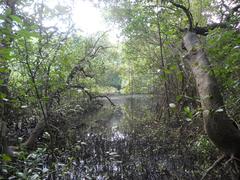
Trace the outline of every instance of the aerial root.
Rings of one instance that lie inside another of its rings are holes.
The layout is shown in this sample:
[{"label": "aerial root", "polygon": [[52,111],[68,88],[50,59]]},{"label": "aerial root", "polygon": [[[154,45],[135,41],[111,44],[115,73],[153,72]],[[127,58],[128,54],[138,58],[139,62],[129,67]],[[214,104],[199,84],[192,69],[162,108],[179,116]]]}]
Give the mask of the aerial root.
[{"label": "aerial root", "polygon": [[221,163],[225,157],[225,155],[223,155],[217,159],[212,165],[212,166],[209,167],[204,174],[201,179],[202,180],[207,176],[210,171],[214,169],[217,165]]},{"label": "aerial root", "polygon": [[[214,169],[217,165],[221,163],[226,156],[224,155],[223,155],[217,159],[212,165],[212,166],[209,167],[204,174],[201,179],[202,180],[207,176],[210,171]],[[240,159],[234,156],[234,155],[230,155],[232,156],[224,163],[224,167],[226,167],[231,161],[235,160],[240,162]]]},{"label": "aerial root", "polygon": [[224,164],[225,168],[228,164],[228,163],[232,161],[233,160],[239,161],[240,163],[240,159],[236,157],[232,154],[231,156]]}]

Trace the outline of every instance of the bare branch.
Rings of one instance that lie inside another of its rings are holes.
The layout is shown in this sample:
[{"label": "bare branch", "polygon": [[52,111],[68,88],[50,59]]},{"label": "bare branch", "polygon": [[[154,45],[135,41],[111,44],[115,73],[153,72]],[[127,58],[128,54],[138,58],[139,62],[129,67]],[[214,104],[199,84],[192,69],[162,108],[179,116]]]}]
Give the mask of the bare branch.
[{"label": "bare branch", "polygon": [[225,156],[226,155],[223,155],[215,161],[212,165],[212,166],[209,167],[204,174],[201,179],[201,180],[205,179],[205,178],[208,174],[210,171],[211,171],[224,160]]},{"label": "bare branch", "polygon": [[[189,26],[188,30],[197,33],[195,34],[203,35],[207,35],[210,29],[211,30],[212,30],[216,28],[234,28],[234,26],[230,24],[229,23],[231,17],[235,12],[239,12],[240,6],[240,4],[239,4],[235,6],[231,9],[229,7],[225,7],[229,12],[229,13],[224,20],[224,22],[219,23],[215,23],[208,25],[204,27],[197,27],[199,26],[193,27],[193,17],[189,9],[182,5],[174,2],[171,0],[170,3],[176,7],[182,9],[186,15],[188,19],[189,25]],[[181,29],[181,31],[185,31],[185,29]]]},{"label": "bare branch", "polygon": [[96,98],[105,98],[109,101],[112,106],[116,106],[108,96],[104,95],[100,95],[92,97],[95,99]]},{"label": "bare branch", "polygon": [[211,30],[212,30],[216,28],[232,28],[230,29],[234,28],[234,25],[230,24],[229,22],[232,16],[235,12],[239,12],[240,6],[240,4],[239,4],[235,6],[231,9],[229,8],[225,8],[228,9],[229,13],[225,18],[223,22],[219,23],[215,23],[208,25],[205,27],[194,27],[193,30],[196,34],[203,35],[207,35],[210,29]]},{"label": "bare branch", "polygon": [[187,8],[184,6],[180,4],[176,3],[172,1],[170,1],[171,4],[178,8],[182,9],[186,15],[188,19],[189,25],[189,31],[192,31],[193,27],[193,17],[189,9],[190,8]]},{"label": "bare branch", "polygon": [[74,88],[81,89],[84,93],[88,95],[89,99],[92,100],[93,98],[92,94],[87,90],[86,89],[84,86],[77,84],[79,85],[69,85],[65,87],[70,88]]}]

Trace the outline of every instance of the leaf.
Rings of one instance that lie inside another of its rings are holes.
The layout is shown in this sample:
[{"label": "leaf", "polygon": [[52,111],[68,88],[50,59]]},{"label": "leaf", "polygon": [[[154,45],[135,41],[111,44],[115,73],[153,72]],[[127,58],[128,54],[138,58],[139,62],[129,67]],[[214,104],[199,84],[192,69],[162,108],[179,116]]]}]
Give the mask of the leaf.
[{"label": "leaf", "polygon": [[23,30],[18,31],[18,35],[21,37],[30,37],[30,32],[24,29],[21,29]]},{"label": "leaf", "polygon": [[50,170],[48,168],[44,167],[42,171],[44,173],[48,172]]},{"label": "leaf", "polygon": [[20,24],[23,24],[23,22],[21,18],[17,16],[13,15],[10,15],[10,18],[14,21]]},{"label": "leaf", "polygon": [[184,107],[184,112],[188,113],[191,112],[189,107],[187,106]]},{"label": "leaf", "polygon": [[3,154],[2,157],[3,161],[8,162],[12,160],[12,159],[9,155],[5,154]]},{"label": "leaf", "polygon": [[182,99],[182,95],[178,95],[176,98],[177,103],[178,102]]},{"label": "leaf", "polygon": [[57,163],[58,166],[64,167],[66,165],[62,163]]},{"label": "leaf", "polygon": [[174,103],[170,103],[169,106],[171,108],[176,108],[176,105]]},{"label": "leaf", "polygon": [[39,175],[38,174],[34,174],[33,177],[32,175],[30,179],[33,180],[40,179]]},{"label": "leaf", "polygon": [[48,139],[52,136],[47,132],[44,132],[43,134],[43,138]]},{"label": "leaf", "polygon": [[177,66],[175,65],[171,65],[170,68],[171,71],[177,70]]},{"label": "leaf", "polygon": [[118,154],[116,152],[112,152],[108,154],[111,156],[116,156]]},{"label": "leaf", "polygon": [[217,112],[221,112],[225,111],[221,108],[220,108],[215,111]]},{"label": "leaf", "polygon": [[24,179],[26,179],[26,175],[22,172],[17,172],[16,175],[21,178]]},{"label": "leaf", "polygon": [[[1,48],[0,51],[1,56],[3,57],[3,61],[9,59],[10,59],[11,56],[10,55],[11,49],[7,48]],[[6,71],[6,68],[1,68],[1,72],[2,70],[2,69]]]},{"label": "leaf", "polygon": [[[2,169],[2,172],[6,174],[8,173],[8,170],[6,169]],[[1,178],[0,177],[0,179],[1,179]]]},{"label": "leaf", "polygon": [[28,159],[36,159],[37,158],[37,154],[33,153],[32,153],[28,155],[27,158]]},{"label": "leaf", "polygon": [[10,99],[4,98],[2,98],[3,101],[8,102],[9,100]]},{"label": "leaf", "polygon": [[1,15],[0,16],[0,20],[5,20],[7,18],[5,16]]},{"label": "leaf", "polygon": [[78,145],[75,146],[76,151],[78,151],[82,148]]},{"label": "leaf", "polygon": [[122,161],[113,161],[116,163],[122,163]]},{"label": "leaf", "polygon": [[11,176],[7,179],[10,180],[17,179],[17,177],[15,176]]},{"label": "leaf", "polygon": [[26,37],[27,38],[34,37],[38,38],[39,36],[39,34],[35,32],[31,32],[25,29],[20,29],[22,30],[18,31],[18,36],[21,37]]},{"label": "leaf", "polygon": [[167,69],[164,69],[164,71],[167,75],[172,73],[171,70]]},{"label": "leaf", "polygon": [[81,142],[81,145],[87,145],[87,143],[85,142]]},{"label": "leaf", "polygon": [[[1,92],[0,93],[0,100],[4,99],[6,96],[7,95]],[[1,85],[1,84],[0,83],[0,85]]]},{"label": "leaf", "polygon": [[190,119],[192,119],[193,115],[189,106],[185,106],[183,110],[184,110],[185,115]]},{"label": "leaf", "polygon": [[21,108],[24,109],[28,107],[27,105],[22,105]]}]

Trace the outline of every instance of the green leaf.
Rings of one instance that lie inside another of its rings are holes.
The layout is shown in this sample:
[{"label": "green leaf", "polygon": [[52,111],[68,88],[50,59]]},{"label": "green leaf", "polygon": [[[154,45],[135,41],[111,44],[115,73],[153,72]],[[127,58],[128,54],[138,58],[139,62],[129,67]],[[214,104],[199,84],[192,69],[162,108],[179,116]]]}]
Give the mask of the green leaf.
[{"label": "green leaf", "polygon": [[1,48],[0,51],[1,56],[3,56],[3,61],[5,59],[9,59],[11,50],[10,48]]},{"label": "green leaf", "polygon": [[[6,169],[2,169],[2,172],[6,174],[8,173],[8,170]],[[0,177],[0,179],[1,179],[1,178]]]},{"label": "green leaf", "polygon": [[5,94],[1,92],[0,93],[0,98],[1,100],[5,98],[6,98],[6,94]]},{"label": "green leaf", "polygon": [[39,175],[38,174],[34,174],[33,177],[32,175],[30,179],[33,180],[40,179]]},{"label": "green leaf", "polygon": [[8,162],[10,162],[12,159],[9,155],[5,154],[3,154],[2,157],[3,161]]},{"label": "green leaf", "polygon": [[187,107],[183,107],[185,108],[183,109],[186,116],[190,119],[192,119],[193,115],[191,110],[189,106],[185,106]]},{"label": "green leaf", "polygon": [[5,16],[1,15],[0,16],[0,20],[5,20],[7,18]]},{"label": "green leaf", "polygon": [[171,70],[167,69],[163,69],[164,71],[167,75],[172,73]]},{"label": "green leaf", "polygon": [[215,111],[217,112],[223,112],[225,110],[221,108],[220,108]]},{"label": "green leaf", "polygon": [[27,38],[34,37],[38,38],[39,36],[40,35],[36,32],[31,32],[25,29],[21,29],[23,30],[18,31],[18,36],[21,37],[26,37]]},{"label": "green leaf", "polygon": [[10,18],[14,21],[20,24],[23,24],[23,22],[21,18],[17,16],[13,15],[10,15]]},{"label": "green leaf", "polygon": [[175,65],[171,65],[170,68],[171,71],[177,70],[177,66]]},{"label": "green leaf", "polygon": [[187,105],[185,108],[184,106],[184,111],[187,113],[191,112],[190,111],[190,109]]},{"label": "green leaf", "polygon": [[[7,180],[14,180],[18,178],[15,176],[11,176],[7,178],[9,179]],[[0,179],[1,179],[1,178],[0,177]]]},{"label": "green leaf", "polygon": [[22,172],[17,172],[16,175],[21,178],[23,179],[27,179],[25,174]]},{"label": "green leaf", "polygon": [[182,99],[182,95],[178,95],[176,98],[177,103],[178,102]]},{"label": "green leaf", "polygon": [[18,35],[20,35],[22,37],[30,37],[30,32],[24,29],[23,29],[19,31],[18,30]]}]

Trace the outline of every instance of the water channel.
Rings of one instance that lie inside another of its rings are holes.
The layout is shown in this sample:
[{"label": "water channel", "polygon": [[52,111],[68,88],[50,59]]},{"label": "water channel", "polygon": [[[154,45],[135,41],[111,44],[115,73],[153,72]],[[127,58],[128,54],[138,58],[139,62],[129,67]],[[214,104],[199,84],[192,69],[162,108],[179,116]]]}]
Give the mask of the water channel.
[{"label": "water channel", "polygon": [[[82,122],[88,123],[88,127],[84,130],[80,128],[75,152],[71,156],[75,157],[68,175],[64,175],[64,179],[92,179],[103,180],[112,179],[116,180],[121,179],[143,180],[148,179],[152,180],[191,179],[197,179],[198,175],[194,173],[195,167],[194,163],[196,157],[185,154],[183,159],[183,154],[179,147],[171,145],[172,140],[167,138],[162,138],[150,135],[153,132],[150,126],[146,125],[146,121],[152,123],[152,120],[157,102],[153,100],[158,98],[148,95],[115,95],[109,97],[115,105],[113,108],[106,99],[102,99],[105,105],[101,110],[86,117]],[[59,171],[63,168],[59,165]],[[66,164],[68,162],[62,162]]]}]

